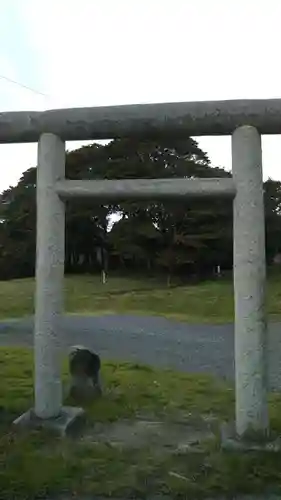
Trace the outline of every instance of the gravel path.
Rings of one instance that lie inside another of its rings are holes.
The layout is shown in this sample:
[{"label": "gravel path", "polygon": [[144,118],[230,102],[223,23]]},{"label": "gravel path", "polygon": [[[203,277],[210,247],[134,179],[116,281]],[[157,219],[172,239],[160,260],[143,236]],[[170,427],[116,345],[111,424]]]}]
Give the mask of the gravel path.
[{"label": "gravel path", "polygon": [[[117,315],[96,317],[95,316],[65,316],[62,321],[61,329],[63,344],[65,348],[73,344],[82,344],[92,348],[104,358],[139,362],[161,367],[172,368],[183,371],[213,374],[223,378],[233,379],[234,373],[234,344],[233,325],[192,325],[170,321],[164,318],[154,317],[122,316]],[[0,322],[0,345],[17,345],[32,346],[33,318]],[[268,342],[270,359],[269,364],[269,379],[271,389],[281,390],[281,324],[275,323],[269,326]]]}]

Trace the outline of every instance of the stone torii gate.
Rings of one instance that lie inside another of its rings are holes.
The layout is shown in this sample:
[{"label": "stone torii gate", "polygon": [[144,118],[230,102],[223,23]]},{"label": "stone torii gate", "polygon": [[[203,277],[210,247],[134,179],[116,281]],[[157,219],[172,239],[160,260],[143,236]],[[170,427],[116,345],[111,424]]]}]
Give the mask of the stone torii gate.
[{"label": "stone torii gate", "polygon": [[[44,423],[60,421],[63,427],[79,413],[80,409],[62,408],[60,320],[63,310],[63,293],[65,229],[65,200],[78,197],[100,199],[178,199],[189,196],[202,197],[228,196],[234,199],[234,278],[235,300],[235,370],[236,392],[236,432],[240,437],[250,428],[267,434],[269,429],[267,405],[265,291],[266,273],[261,138],[260,134],[281,134],[281,100],[244,100],[211,102],[171,103],[89,108],[63,109],[40,112],[9,112],[0,114],[0,143],[38,142],[37,193],[37,239],[34,349],[35,357],[35,402],[33,416]],[[181,137],[231,134],[233,179],[182,179],[116,180],[78,181],[65,179],[65,140],[94,140],[127,137]],[[31,411],[18,419],[30,419]]]}]

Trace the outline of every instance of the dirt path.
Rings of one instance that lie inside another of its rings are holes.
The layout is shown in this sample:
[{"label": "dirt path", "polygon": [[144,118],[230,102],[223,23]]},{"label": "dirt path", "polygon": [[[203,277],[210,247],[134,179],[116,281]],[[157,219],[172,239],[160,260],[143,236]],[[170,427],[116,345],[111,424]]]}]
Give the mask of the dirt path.
[{"label": "dirt path", "polygon": [[[61,332],[64,347],[74,344],[84,344],[94,349],[103,357],[111,359],[139,362],[165,368],[171,368],[182,371],[210,373],[223,378],[233,379],[234,373],[234,344],[233,325],[193,325],[166,320],[165,318],[115,315],[96,317],[95,316],[65,316],[62,321]],[[0,345],[19,345],[32,346],[33,338],[33,322],[32,317],[18,320],[13,320],[0,322]],[[281,389],[281,327],[280,323],[270,324],[268,339],[270,357],[269,366],[269,379],[271,389]]]}]

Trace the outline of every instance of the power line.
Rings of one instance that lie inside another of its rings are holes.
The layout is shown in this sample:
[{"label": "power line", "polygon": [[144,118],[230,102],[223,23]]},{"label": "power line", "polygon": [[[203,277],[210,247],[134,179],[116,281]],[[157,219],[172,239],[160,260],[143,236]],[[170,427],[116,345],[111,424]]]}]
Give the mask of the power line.
[{"label": "power line", "polygon": [[49,96],[46,94],[36,90],[28,86],[14,80],[7,77],[3,75],[0,75],[0,79],[2,79],[19,86],[37,94],[48,98]]}]

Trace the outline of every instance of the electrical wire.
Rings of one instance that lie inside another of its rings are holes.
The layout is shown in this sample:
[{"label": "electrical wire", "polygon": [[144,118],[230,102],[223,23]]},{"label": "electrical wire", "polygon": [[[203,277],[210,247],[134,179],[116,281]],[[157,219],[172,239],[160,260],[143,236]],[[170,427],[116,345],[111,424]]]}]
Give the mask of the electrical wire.
[{"label": "electrical wire", "polygon": [[38,91],[35,89],[21,83],[7,77],[3,75],[0,75],[0,79],[6,80],[8,82],[12,83],[28,90],[42,96],[49,98],[50,96],[42,92]]}]

